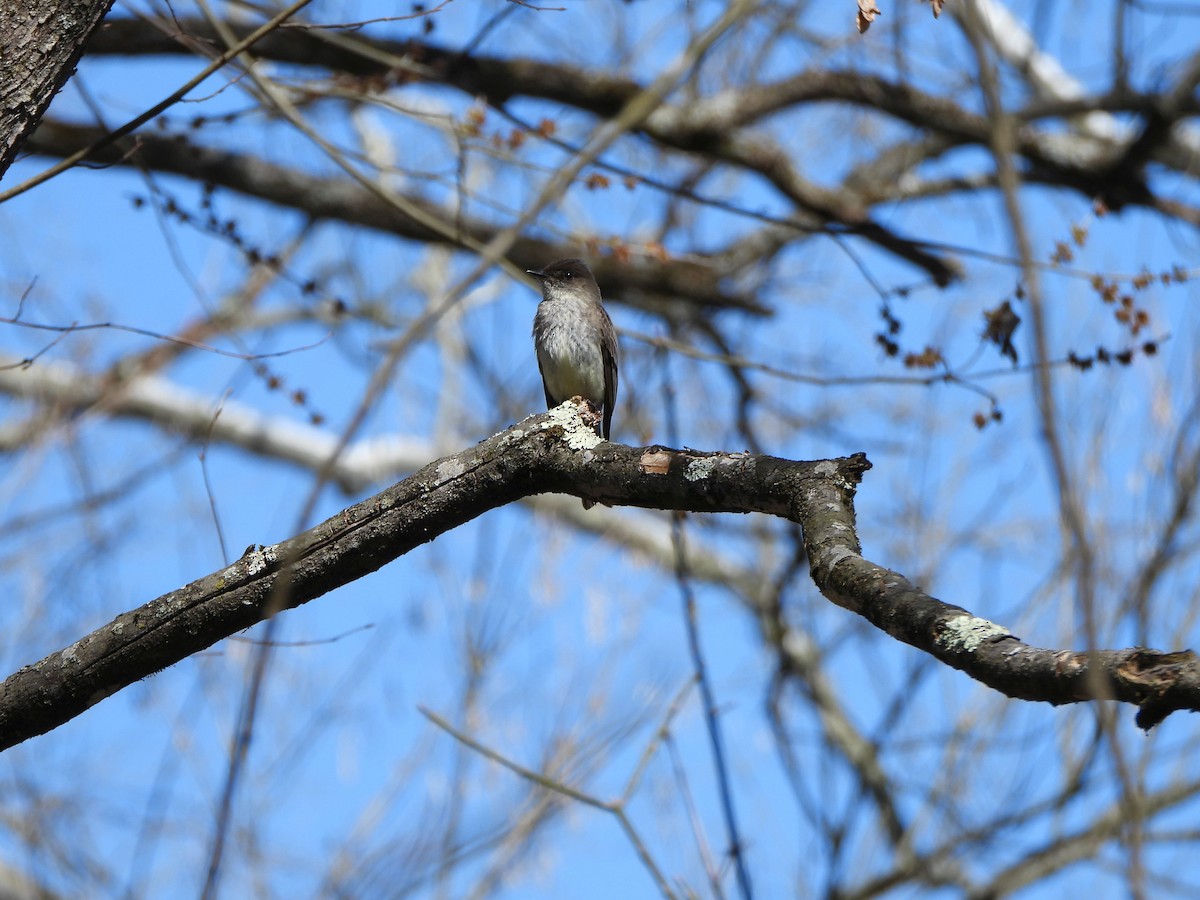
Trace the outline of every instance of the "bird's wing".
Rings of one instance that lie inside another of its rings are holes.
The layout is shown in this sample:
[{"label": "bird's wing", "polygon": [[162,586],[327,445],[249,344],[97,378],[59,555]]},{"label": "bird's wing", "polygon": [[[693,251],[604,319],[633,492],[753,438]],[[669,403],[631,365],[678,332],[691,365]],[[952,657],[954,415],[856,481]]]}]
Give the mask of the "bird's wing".
[{"label": "bird's wing", "polygon": [[606,440],[610,440],[611,421],[616,402],[618,390],[618,351],[614,329],[606,310],[601,309],[607,326],[604,330],[601,349],[602,353],[604,377],[603,426],[602,436]]},{"label": "bird's wing", "polygon": [[553,409],[557,404],[551,394],[545,377],[541,353],[536,353],[539,371],[543,382],[543,386],[547,409]]}]

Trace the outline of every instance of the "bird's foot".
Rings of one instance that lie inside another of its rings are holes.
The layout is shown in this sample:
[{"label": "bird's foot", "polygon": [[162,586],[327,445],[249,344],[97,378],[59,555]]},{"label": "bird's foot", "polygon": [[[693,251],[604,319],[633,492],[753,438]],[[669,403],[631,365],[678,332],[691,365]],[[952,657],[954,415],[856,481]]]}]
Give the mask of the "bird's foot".
[{"label": "bird's foot", "polygon": [[573,402],[583,407],[585,411],[582,415],[585,421],[593,427],[599,435],[602,421],[602,410],[596,404],[580,395],[576,395],[572,399]]}]

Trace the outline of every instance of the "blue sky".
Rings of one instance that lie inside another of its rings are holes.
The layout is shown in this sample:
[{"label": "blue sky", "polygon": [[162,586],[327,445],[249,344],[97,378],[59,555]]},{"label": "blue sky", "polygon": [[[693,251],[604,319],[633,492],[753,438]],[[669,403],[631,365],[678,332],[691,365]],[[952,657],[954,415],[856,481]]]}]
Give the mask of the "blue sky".
[{"label": "blue sky", "polygon": [[[489,746],[532,768],[542,763],[550,734],[585,745],[582,784],[602,798],[618,794],[690,670],[676,584],[644,555],[548,515],[520,507],[494,511],[365,578],[283,616],[277,639],[311,644],[276,651],[227,856],[224,896],[324,896],[338,853],[351,852],[362,897],[402,890],[421,839],[440,840],[455,789],[465,792],[459,839],[484,840],[529,803],[528,785],[461,748],[419,714],[422,706],[454,720],[467,687],[464,636],[497,648],[465,728]],[[765,453],[808,459],[865,450],[874,463],[857,502],[865,555],[1041,646],[1082,647],[1070,583],[1060,578],[1060,532],[1027,374],[981,380],[999,399],[1005,421],[978,431],[970,419],[987,401],[963,388],[878,384],[821,388],[752,374]],[[4,520],[75,502],[148,467],[137,487],[93,512],[56,519],[0,543],[7,615],[0,652],[10,671],[226,561],[209,510],[208,482],[230,556],[296,532],[313,475],[221,444],[201,448],[151,425],[90,415],[66,420],[34,451],[10,458],[0,482]],[[106,883],[0,834],[4,856],[68,894],[182,896],[197,893],[254,630],[125,690],[54,732],[5,753],[1,769],[7,808],[16,813],[40,797],[71,798],[57,826],[78,860],[103,859],[113,876]],[[986,822],[1002,799],[1048,797],[1094,733],[1095,711],[1010,702],[890,640],[821,598],[801,572],[786,591],[789,618],[824,649],[824,665],[850,720],[875,741],[925,850],[952,824]],[[0,263],[8,311],[31,283],[23,315],[48,323],[113,321],[174,334],[244,281],[245,265],[229,243],[134,204],[149,188],[137,172],[78,168],[0,207]],[[752,872],[761,897],[808,895],[890,859],[867,807],[850,817],[844,857],[834,857],[806,812],[855,809],[856,788],[803,697],[785,700],[807,799],[792,796],[763,711],[773,670],[752,618],[727,589],[700,584],[697,600]],[[194,393],[302,421],[314,409],[334,434],[348,422],[383,345],[422,309],[424,280],[462,275],[472,263],[359,229],[319,222],[288,270],[350,304],[358,318],[337,327],[309,318],[248,340],[254,353],[317,345],[267,362],[288,391],[271,390],[244,360],[190,353],[162,374]],[[1055,370],[1066,448],[1083,484],[1102,556],[1102,601],[1115,606],[1170,503],[1170,441],[1195,392],[1193,288],[1185,284],[1145,292],[1162,352],[1127,369]],[[528,332],[537,295],[496,270],[402,367],[362,434],[415,437],[444,452],[469,445],[542,405]],[[874,345],[880,299],[838,243],[816,236],[783,252],[766,273],[771,320],[721,318],[743,355],[809,375],[839,377],[907,374]],[[839,9],[805,11],[796,34],[757,59],[752,46],[721,47],[738,78],[765,78],[823,65],[891,73],[899,53],[911,76],[978,110],[968,47],[947,17],[936,23],[918,6],[893,9],[862,39]],[[720,5],[586,4],[510,13],[479,49],[601,66],[623,52],[627,74],[649,80]],[[626,338],[616,439],[738,450],[731,385],[718,366],[673,355],[665,368],[650,347]],[[570,803],[497,893],[507,897],[652,896],[653,886],[613,819]],[[1195,260],[1195,234],[1137,210],[1095,220],[1087,197],[1031,188],[1022,197],[1041,260],[1082,221],[1090,228],[1077,268],[1110,273],[1159,272]],[[893,300],[907,350],[937,344],[957,364],[977,354],[983,311],[1014,295],[1017,268],[964,255],[964,281]],[[905,130],[823,104],[766,123],[763,127],[825,185]],[[85,59],[51,115],[86,119],[81,84],[115,125],[156,101],[197,70],[194,60]],[[876,219],[908,235],[1009,258],[1013,253],[996,194],[973,194],[877,209]],[[648,187],[574,190],[537,222],[540,235],[650,238],[663,218],[663,197]],[[657,754],[629,811],[668,876],[707,889],[681,794],[665,749]],[[1106,84],[1110,11],[1020,4],[1011,8],[1085,86]],[[1083,277],[1044,274],[1054,355],[1129,344]],[[1116,794],[1112,760],[1102,754],[1082,801],[982,845],[962,865],[981,874],[1094,818]],[[779,524],[731,517],[688,521],[692,541],[770,578],[791,549]],[[452,145],[436,127],[379,107],[362,114],[410,172],[453,177]],[[678,756],[710,846],[725,845],[703,725],[694,696],[674,722]],[[1113,729],[1148,787],[1169,781],[1197,726],[1180,716],[1143,738],[1122,708]],[[202,127],[196,137],[332,174],[306,138],[248,115],[231,126]],[[473,152],[466,170],[491,200],[519,208],[562,153],[531,147],[516,167]],[[1156,595],[1148,643],[1166,650],[1195,644],[1195,560],[1188,558]],[[1196,42],[1143,10],[1133,27],[1135,86],[1158,86]],[[213,202],[254,245],[277,251],[303,231],[301,217],[220,191]],[[685,204],[670,252],[711,251],[760,223]],[[151,342],[109,330],[70,335],[46,355],[98,371]],[[168,115],[173,124],[249,108],[248,96],[219,76]],[[718,173],[701,181],[705,193],[778,215],[786,206],[755,178]],[[1111,865],[1079,865],[1027,895],[1122,894]],[[437,14],[433,39],[459,47],[503,4],[451,4]],[[605,158],[665,178],[691,164],[661,160],[643,138],[627,138]],[[854,239],[847,244],[882,286],[919,283],[914,269]],[[562,136],[579,142],[596,123],[545,102],[516,101],[517,115],[556,118]],[[470,98],[436,88],[400,92],[399,99],[462,116]],[[265,289],[262,310],[309,309],[316,302],[285,281]],[[610,296],[613,318],[626,331],[662,333],[662,322]],[[980,150],[951,153],[922,174],[980,171],[989,162]],[[356,141],[340,106],[306,109],[332,139]],[[1105,608],[1103,643],[1122,647],[1139,639],[1132,620]],[[372,4],[316,4],[322,22],[379,16]],[[46,335],[4,326],[5,351],[36,352]],[[201,200],[196,185],[156,175],[164,190],[194,211]],[[484,872],[487,857],[470,862],[443,887],[456,897]],[[1149,854],[1161,873],[1191,845],[1162,841]],[[6,188],[43,169],[46,159],[24,159],[5,175]],[[325,487],[315,519],[358,500]],[[668,435],[662,385],[674,387],[680,434]],[[1195,202],[1195,182],[1156,175],[1174,197]],[[410,36],[417,24],[377,25],[375,36]],[[986,347],[972,371],[1008,366]],[[3,399],[4,418],[21,420],[30,407]],[[458,336],[483,362],[455,355]],[[721,87],[715,64],[702,90]]]}]

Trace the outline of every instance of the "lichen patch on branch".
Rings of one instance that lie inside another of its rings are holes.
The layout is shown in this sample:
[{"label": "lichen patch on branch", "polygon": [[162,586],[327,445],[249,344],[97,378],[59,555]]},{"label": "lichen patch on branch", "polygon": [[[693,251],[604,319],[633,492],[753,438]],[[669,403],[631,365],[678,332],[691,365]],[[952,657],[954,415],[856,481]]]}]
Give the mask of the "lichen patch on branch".
[{"label": "lichen patch on branch", "polygon": [[952,652],[973,652],[982,644],[1013,637],[1007,629],[985,619],[968,614],[951,617],[940,623],[941,632],[936,640],[945,649]]}]

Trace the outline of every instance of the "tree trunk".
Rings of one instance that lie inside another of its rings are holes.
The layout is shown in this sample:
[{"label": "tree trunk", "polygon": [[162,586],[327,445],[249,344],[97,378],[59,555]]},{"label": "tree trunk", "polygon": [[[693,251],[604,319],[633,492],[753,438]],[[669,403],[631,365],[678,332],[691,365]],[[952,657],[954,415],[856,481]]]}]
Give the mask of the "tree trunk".
[{"label": "tree trunk", "polygon": [[45,0],[31,4],[25,0],[0,0],[0,178],[5,173],[20,149],[26,136],[38,122],[54,96],[73,72],[86,42],[111,7],[113,0]]}]

